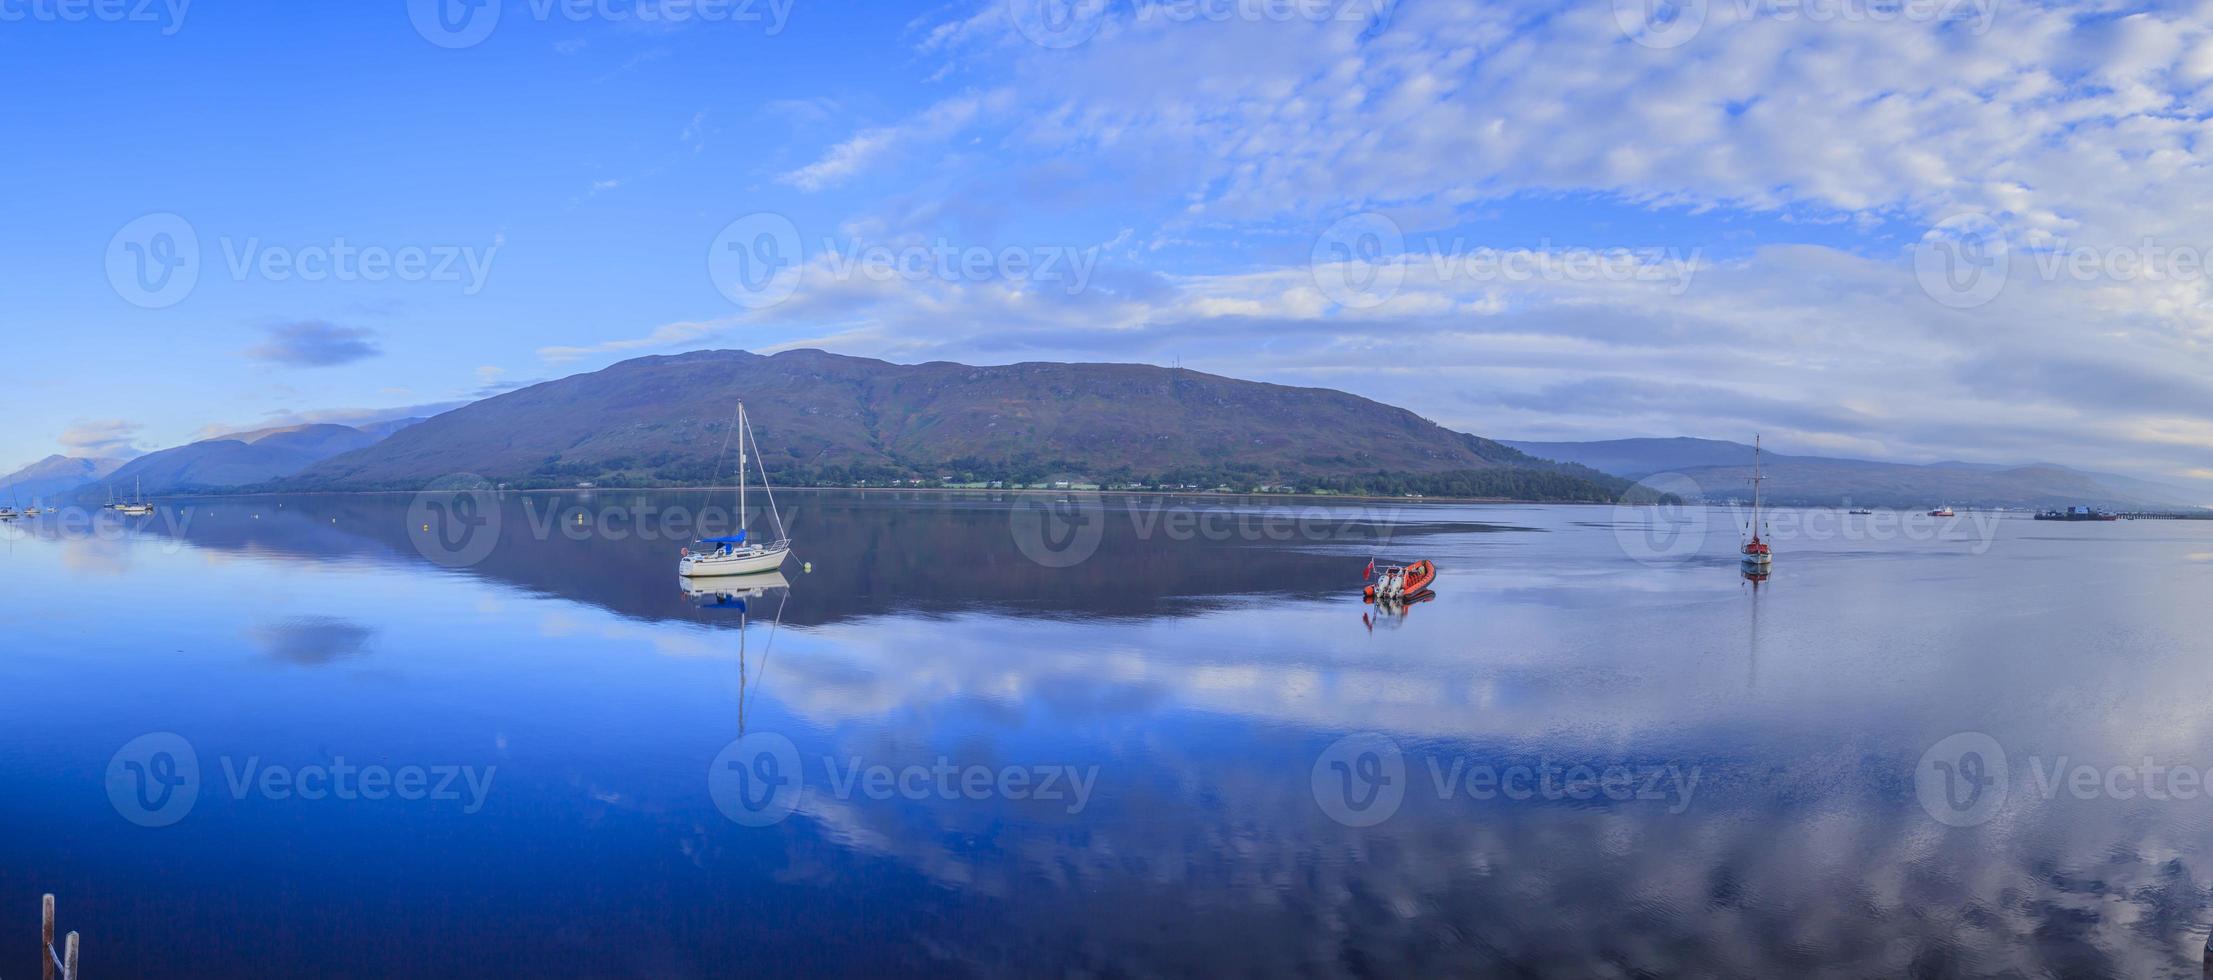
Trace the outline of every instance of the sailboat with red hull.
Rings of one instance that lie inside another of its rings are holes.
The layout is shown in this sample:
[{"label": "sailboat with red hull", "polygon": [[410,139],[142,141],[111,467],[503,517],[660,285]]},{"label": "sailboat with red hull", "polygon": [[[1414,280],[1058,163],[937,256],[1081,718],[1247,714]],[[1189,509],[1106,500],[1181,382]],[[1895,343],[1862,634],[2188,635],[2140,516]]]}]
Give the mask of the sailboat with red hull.
[{"label": "sailboat with red hull", "polygon": [[1761,485],[1765,478],[1760,468],[1761,451],[1759,437],[1756,435],[1754,467],[1750,478],[1753,488],[1753,499],[1751,519],[1749,526],[1749,540],[1742,546],[1741,553],[1742,570],[1748,577],[1765,578],[1772,570],[1772,549],[1761,533],[1764,526],[1761,514]]}]

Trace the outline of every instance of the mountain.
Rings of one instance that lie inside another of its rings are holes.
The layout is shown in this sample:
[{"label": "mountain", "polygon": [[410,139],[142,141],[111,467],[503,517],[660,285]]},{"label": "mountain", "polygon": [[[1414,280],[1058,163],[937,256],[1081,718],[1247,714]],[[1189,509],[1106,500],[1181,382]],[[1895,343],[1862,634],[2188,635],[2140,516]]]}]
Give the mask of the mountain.
[{"label": "mountain", "polygon": [[225,489],[266,483],[295,474],[324,459],[377,444],[382,437],[363,429],[333,424],[308,424],[256,431],[192,443],[142,456],[114,470],[106,479],[83,487],[77,496],[86,499],[111,493],[118,497]]},{"label": "mountain", "polygon": [[402,430],[425,421],[424,417],[411,417],[359,425],[354,427],[380,441]]},{"label": "mountain", "polygon": [[305,423],[222,434],[206,441],[236,441],[250,443],[257,443],[272,436],[297,434],[307,430],[320,428],[328,438],[331,430],[350,428],[369,435],[375,440],[381,440],[400,430],[419,423],[425,419],[417,417],[398,419],[352,426]]},{"label": "mountain", "polygon": [[1682,437],[1669,438],[1639,438],[1584,442],[1541,442],[1501,440],[1502,444],[1536,457],[1581,465],[1606,473],[1634,480],[1660,472],[1672,472],[1698,466],[1723,466],[1748,462],[1752,451],[1751,447],[1728,441]]},{"label": "mountain", "polygon": [[[2213,504],[2213,494],[2131,478],[2047,464],[2012,465],[1956,462],[1908,464],[1766,452],[1762,462],[1768,498],[1779,504],[1831,506],[1845,503],[1918,509],[1947,503],[1960,506],[2052,508],[2079,505],[2122,510],[2194,510]],[[1641,479],[1662,472],[1684,475],[1703,489],[1708,500],[1749,496],[1752,446],[1726,441],[1674,438],[1612,440],[1584,443],[1506,442],[1530,454],[1579,463],[1627,479]]]},{"label": "mountain", "polygon": [[[980,367],[943,362],[907,365],[800,349],[768,356],[741,351],[705,351],[629,360],[602,370],[505,393],[429,419],[371,447],[325,461],[280,484],[285,489],[407,489],[453,474],[473,474],[521,486],[702,484],[715,479],[736,402],[744,397],[768,468],[780,484],[838,484],[906,478],[1033,482],[1054,477],[1116,482],[1254,483],[1605,500],[1627,484],[1594,471],[1538,460],[1492,441],[1448,430],[1405,410],[1329,389],[1288,387],[1147,365],[1035,363]],[[728,481],[733,462],[720,462],[720,478]]]},{"label": "mountain", "polygon": [[0,478],[0,492],[8,493],[24,504],[61,496],[97,481],[125,464],[123,459],[91,459],[54,455]]}]

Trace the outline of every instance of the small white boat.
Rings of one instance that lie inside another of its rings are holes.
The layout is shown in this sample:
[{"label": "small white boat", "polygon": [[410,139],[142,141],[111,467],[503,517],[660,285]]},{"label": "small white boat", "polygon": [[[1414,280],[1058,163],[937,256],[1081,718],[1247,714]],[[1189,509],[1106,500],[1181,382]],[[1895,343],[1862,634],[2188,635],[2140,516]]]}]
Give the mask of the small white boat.
[{"label": "small white boat", "polygon": [[10,521],[18,519],[21,515],[12,508],[0,507],[0,521]]},{"label": "small white boat", "polygon": [[[704,547],[698,553],[687,547],[681,554],[679,572],[683,577],[739,576],[775,571],[788,558],[791,550],[788,536],[782,524],[744,407],[742,400],[738,405],[736,422],[738,441],[738,493],[737,528],[732,535],[702,539],[694,544]],[[766,541],[752,540],[745,525],[746,519],[749,449],[753,464],[759,467],[776,536]]]},{"label": "small white boat", "polygon": [[115,509],[124,516],[151,516],[154,512],[154,506],[142,500],[142,484],[134,478],[134,488],[133,501],[116,505]]}]

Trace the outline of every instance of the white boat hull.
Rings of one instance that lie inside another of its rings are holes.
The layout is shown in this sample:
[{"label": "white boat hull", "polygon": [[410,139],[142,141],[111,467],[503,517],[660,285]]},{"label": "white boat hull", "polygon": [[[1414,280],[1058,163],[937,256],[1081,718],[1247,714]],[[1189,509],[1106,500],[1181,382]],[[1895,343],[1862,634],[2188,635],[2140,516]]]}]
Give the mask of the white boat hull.
[{"label": "white boat hull", "polygon": [[790,553],[788,548],[750,550],[742,549],[726,554],[718,553],[687,555],[680,560],[680,575],[693,578],[701,577],[751,575],[779,569]]}]

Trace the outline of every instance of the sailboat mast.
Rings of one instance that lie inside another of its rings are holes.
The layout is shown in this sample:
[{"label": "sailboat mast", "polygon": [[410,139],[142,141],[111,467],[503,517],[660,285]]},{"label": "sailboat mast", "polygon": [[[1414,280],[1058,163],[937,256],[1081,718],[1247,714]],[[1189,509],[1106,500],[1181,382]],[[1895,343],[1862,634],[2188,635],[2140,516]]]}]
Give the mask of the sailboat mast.
[{"label": "sailboat mast", "polygon": [[739,456],[738,471],[740,479],[739,496],[739,508],[737,517],[738,526],[741,532],[745,530],[747,521],[746,512],[746,471],[747,457],[746,434],[748,432],[745,409],[741,400],[738,413],[739,436],[738,440]]},{"label": "sailboat mast", "polygon": [[1751,481],[1754,488],[1754,496],[1752,516],[1752,534],[1755,541],[1759,540],[1761,496],[1761,484],[1763,477],[1760,470],[1761,454],[1761,436],[1755,435],[1755,465]]}]

